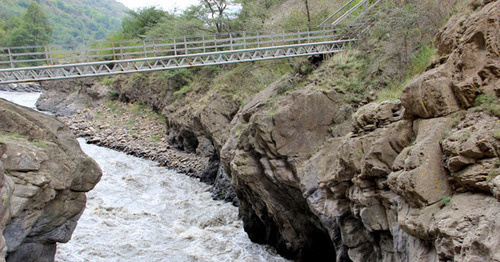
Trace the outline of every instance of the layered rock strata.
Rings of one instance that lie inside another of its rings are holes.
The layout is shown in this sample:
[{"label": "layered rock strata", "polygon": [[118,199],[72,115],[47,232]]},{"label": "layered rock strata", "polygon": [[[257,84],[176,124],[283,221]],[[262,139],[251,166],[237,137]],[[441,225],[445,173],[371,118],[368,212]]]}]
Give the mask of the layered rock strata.
[{"label": "layered rock strata", "polygon": [[457,13],[437,36],[437,45],[442,58],[405,88],[400,101],[369,104],[355,111],[347,105],[342,106],[342,95],[334,92],[317,91],[311,86],[286,95],[272,107],[266,106],[268,96],[251,103],[238,113],[228,141],[224,146],[221,156],[240,201],[240,212],[245,223],[245,228],[252,240],[273,245],[285,256],[302,261],[368,261],[500,261],[500,204],[499,191],[500,141],[499,100],[500,94],[499,23],[500,3],[486,1],[472,3],[469,16]]},{"label": "layered rock strata", "polygon": [[100,169],[96,163],[82,152],[74,136],[62,123],[51,117],[0,99],[0,185],[1,189],[0,214],[0,229],[3,234],[0,240],[0,260],[15,261],[54,261],[57,242],[68,242],[86,205],[86,198],[85,193],[92,189],[99,180],[102,174]]}]

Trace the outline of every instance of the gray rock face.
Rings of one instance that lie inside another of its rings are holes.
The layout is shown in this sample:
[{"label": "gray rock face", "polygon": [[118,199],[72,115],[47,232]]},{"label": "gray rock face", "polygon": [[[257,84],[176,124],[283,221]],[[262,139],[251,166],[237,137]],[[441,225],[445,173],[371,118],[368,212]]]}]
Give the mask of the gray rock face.
[{"label": "gray rock face", "polygon": [[68,242],[85,207],[86,199],[85,192],[91,190],[100,179],[102,172],[96,163],[82,152],[75,138],[67,128],[60,122],[49,116],[13,104],[0,98],[0,182],[2,198],[0,208],[0,229],[3,233],[0,243],[0,260],[15,261],[53,261],[56,249],[56,242]]},{"label": "gray rock face", "polygon": [[17,84],[0,84],[0,90],[5,91],[25,92],[40,92],[43,90],[40,84],[36,83],[19,83]]},{"label": "gray rock face", "polygon": [[51,112],[59,116],[65,116],[74,114],[78,111],[82,111],[86,108],[90,107],[94,107],[102,104],[105,99],[109,97],[110,88],[99,83],[92,79],[83,78],[76,80],[72,79],[68,80],[59,80],[47,82],[42,82],[42,88],[45,90],[42,94],[37,102],[36,106],[39,110]]},{"label": "gray rock face", "polygon": [[[352,115],[352,110],[343,109],[340,94],[316,91],[311,86],[285,95],[274,105],[265,107],[266,94],[262,93],[260,102],[253,101],[240,111],[229,138],[220,154],[240,202],[240,212],[251,240],[275,245],[280,253],[301,261],[500,261],[500,245],[498,216],[500,212],[500,150],[499,119],[494,110],[463,111],[473,105],[477,95],[482,94],[499,101],[498,82],[498,39],[500,3],[486,1],[464,18],[454,17],[440,34],[438,45],[448,56],[405,88],[400,101],[367,104]],[[314,250],[315,257],[305,250]]]}]

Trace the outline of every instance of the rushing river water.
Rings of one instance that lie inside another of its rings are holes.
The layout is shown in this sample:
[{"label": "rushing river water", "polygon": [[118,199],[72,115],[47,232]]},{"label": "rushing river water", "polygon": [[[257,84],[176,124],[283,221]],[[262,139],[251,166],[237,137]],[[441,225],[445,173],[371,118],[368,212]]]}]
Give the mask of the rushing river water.
[{"label": "rushing river water", "polygon": [[[270,248],[252,243],[243,230],[242,222],[238,220],[237,209],[228,203],[212,200],[207,186],[197,180],[161,167],[157,167],[154,162],[130,156],[123,153],[85,143],[84,139],[79,139],[82,148],[86,154],[94,158],[103,169],[103,177],[95,189],[88,193],[87,207],[81,218],[70,242],[66,244],[59,244],[55,261],[170,261],[174,262],[193,261],[286,261],[274,254]],[[32,108],[39,94],[31,93],[14,93],[0,92],[1,97]]]}]

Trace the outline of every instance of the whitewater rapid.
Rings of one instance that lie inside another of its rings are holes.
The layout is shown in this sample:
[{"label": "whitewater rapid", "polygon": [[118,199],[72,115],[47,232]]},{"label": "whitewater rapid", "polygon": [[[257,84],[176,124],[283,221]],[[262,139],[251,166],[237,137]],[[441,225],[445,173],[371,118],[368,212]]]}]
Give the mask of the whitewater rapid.
[{"label": "whitewater rapid", "polygon": [[[85,153],[96,160],[103,171],[103,177],[94,189],[87,193],[88,199],[87,206],[70,241],[65,244],[58,244],[56,261],[76,262],[81,261],[168,261],[176,262],[195,261],[271,261],[286,261],[270,248],[252,243],[248,238],[238,217],[237,208],[227,203],[212,200],[207,186],[197,180],[156,165],[154,162],[130,156],[123,153],[85,143],[84,139],[79,139],[80,145]],[[0,96],[32,108],[38,94],[25,92],[20,95],[0,91]]]}]

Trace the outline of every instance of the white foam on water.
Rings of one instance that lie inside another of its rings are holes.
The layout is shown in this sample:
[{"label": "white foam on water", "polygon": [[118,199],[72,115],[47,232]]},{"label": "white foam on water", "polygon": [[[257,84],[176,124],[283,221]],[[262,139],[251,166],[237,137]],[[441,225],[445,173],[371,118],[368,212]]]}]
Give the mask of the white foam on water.
[{"label": "white foam on water", "polygon": [[[207,185],[185,175],[157,166],[154,162],[130,156],[123,153],[85,143],[84,139],[79,139],[80,144],[85,153],[97,161],[103,171],[103,177],[93,190],[87,193],[88,199],[86,208],[71,239],[68,243],[57,245],[56,261],[66,262],[91,261],[95,262],[102,261],[170,261],[174,262],[195,261],[236,261],[240,262],[271,261],[287,261],[275,253],[271,248],[253,243],[248,238],[238,217],[237,208],[227,203],[212,200]],[[0,96],[32,108],[40,94],[29,93],[0,92]]]},{"label": "white foam on water", "polygon": [[88,198],[87,207],[79,221],[72,240],[66,244],[58,244],[57,261],[238,261],[284,261],[284,259],[272,253],[269,248],[251,243],[243,229],[242,223],[238,218],[237,208],[227,203],[212,200],[207,185],[187,176],[172,171],[162,167],[157,167],[155,162],[141,159],[108,149],[86,144],[84,140],[79,139],[82,148],[86,154],[96,159],[103,171],[102,179],[95,188],[87,194]]}]

